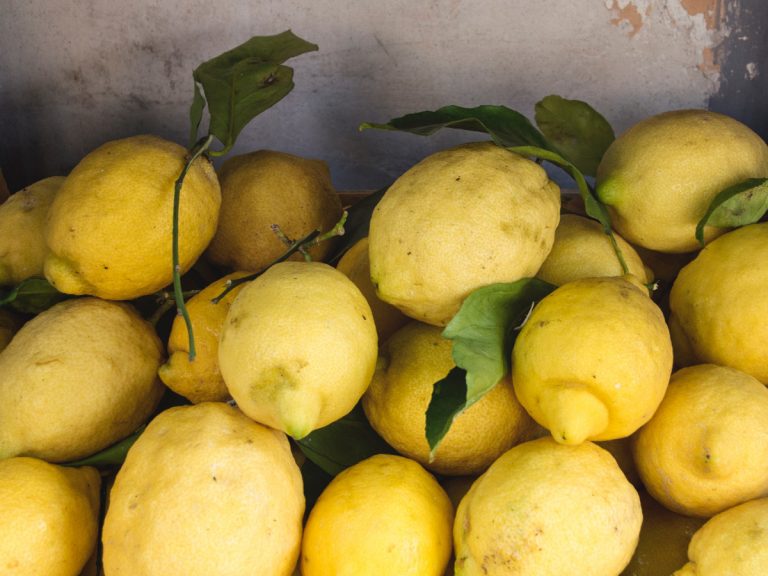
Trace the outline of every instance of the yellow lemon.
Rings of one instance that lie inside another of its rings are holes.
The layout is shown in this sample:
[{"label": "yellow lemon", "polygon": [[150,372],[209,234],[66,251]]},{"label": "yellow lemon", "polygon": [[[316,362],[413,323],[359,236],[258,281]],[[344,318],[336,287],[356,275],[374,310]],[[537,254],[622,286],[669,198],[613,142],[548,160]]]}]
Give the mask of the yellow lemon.
[{"label": "yellow lemon", "polygon": [[668,508],[681,514],[707,517],[750,499],[768,495],[768,389],[753,377],[733,369],[711,365],[699,365],[681,369],[673,374],[665,397],[654,416],[636,435],[634,447],[635,461],[642,480],[650,493]]},{"label": "yellow lemon", "polygon": [[0,285],[16,284],[27,278],[34,276],[42,276],[44,259],[47,251],[44,235],[44,228],[48,209],[55,195],[65,179],[62,175],[43,179],[23,189],[9,197],[4,203],[0,204],[0,229],[3,233],[0,237]]},{"label": "yellow lemon", "polygon": [[446,325],[468,294],[480,286],[534,276],[551,249],[559,219],[560,191],[538,164],[489,142],[463,145],[436,153],[424,159],[397,179],[374,209],[370,222],[369,249],[371,277],[379,297],[417,320],[436,325]]},{"label": "yellow lemon", "polygon": [[434,478],[417,463],[401,456],[384,454],[371,457],[341,472],[324,490],[311,511],[305,527],[301,556],[301,576],[443,576],[451,553],[451,530],[453,511],[449,498]]},{"label": "yellow lemon", "polygon": [[415,460],[436,473],[454,475],[469,475],[481,473],[499,456],[514,445],[531,437],[537,427],[517,400],[509,377],[502,379],[487,394],[456,418],[435,453],[434,460],[429,459],[430,450],[425,435],[425,413],[431,399],[434,383],[443,378],[455,365],[451,354],[452,342],[442,337],[441,328],[413,321],[393,335],[381,348],[375,374],[363,398],[363,407],[371,425],[386,441],[400,453]]},{"label": "yellow lemon", "polygon": [[574,574],[597,576],[616,576],[627,565],[637,545],[642,519],[638,493],[626,479],[609,453],[589,441],[577,446],[566,446],[546,437],[517,445],[499,458],[472,486],[459,505],[454,526],[455,572],[457,576],[529,574],[539,576]]},{"label": "yellow lemon", "polygon": [[94,468],[65,468],[31,457],[17,457],[0,460],[0,572],[5,576],[77,576],[95,549],[98,536],[100,475]]},{"label": "yellow lemon", "polygon": [[195,341],[196,357],[190,362],[189,357],[189,334],[183,317],[177,315],[174,319],[168,341],[168,361],[159,368],[158,374],[163,383],[172,390],[194,403],[227,400],[230,396],[220,372],[218,361],[218,339],[227,314],[232,302],[245,284],[238,285],[229,292],[217,303],[211,301],[224,292],[229,281],[243,277],[245,273],[240,272],[227,275],[211,284],[185,303],[192,324]]},{"label": "yellow lemon", "polygon": [[220,369],[228,390],[243,412],[258,422],[282,430],[297,439],[344,416],[353,408],[368,387],[376,365],[378,340],[371,310],[364,296],[351,280],[333,267],[323,263],[283,262],[273,266],[243,288],[231,306],[221,332],[218,352]]},{"label": "yellow lemon", "polygon": [[674,576],[764,576],[768,563],[768,498],[762,498],[741,504],[720,513],[709,520],[694,534],[688,549],[689,562],[682,568],[674,573]]},{"label": "yellow lemon", "polygon": [[[574,214],[563,214],[557,227],[553,246],[535,277],[558,286],[577,279],[592,277],[621,276],[625,274],[609,237],[604,233],[600,222]],[[614,235],[628,268],[628,273],[636,277],[640,283],[647,283],[652,280],[637,252],[618,235]]]},{"label": "yellow lemon", "polygon": [[[207,258],[215,264],[238,270],[257,271],[267,266],[286,251],[287,247],[271,227],[276,224],[286,237],[296,241],[316,229],[327,231],[338,221],[342,213],[341,201],[331,182],[329,169],[324,162],[268,150],[263,150],[229,158],[219,171],[222,193],[221,213],[216,233],[207,251]],[[309,253],[314,260],[323,260],[333,244],[327,241],[310,248]],[[297,254],[292,259],[302,258]]]},{"label": "yellow lemon", "polygon": [[298,559],[305,502],[300,471],[293,458],[288,440],[284,434],[254,422],[228,404],[212,402],[168,409],[154,418],[130,450],[112,488],[102,536],[104,571],[111,576],[196,575],[240,576],[247,574],[270,576],[290,576]]},{"label": "yellow lemon", "polygon": [[645,491],[639,491],[643,516],[643,520],[637,548],[629,564],[620,576],[651,576],[668,575],[687,560],[686,550],[695,531],[704,523],[703,519],[676,514],[660,504]]},{"label": "yellow lemon", "polygon": [[[71,294],[88,294],[108,299],[128,300],[157,291],[172,282],[172,225],[174,185],[186,161],[186,150],[181,146],[154,136],[142,135],[108,142],[85,156],[62,184],[48,212],[45,237],[49,250],[44,265],[45,276],[59,291]],[[181,272],[188,270],[210,242],[216,228],[220,203],[220,190],[214,169],[207,159],[200,157],[193,164],[187,174],[181,194],[179,221],[179,253]]]},{"label": "yellow lemon", "polygon": [[0,355],[0,456],[29,455],[55,462],[76,460],[92,454],[124,438],[145,422],[157,405],[164,388],[156,375],[162,356],[162,345],[153,328],[128,305],[94,298],[79,298],[59,303],[26,323]]},{"label": "yellow lemon", "polygon": [[397,330],[406,324],[410,319],[395,307],[379,299],[370,277],[370,267],[368,253],[369,238],[365,237],[354,244],[343,256],[337,264],[337,268],[350,278],[365,296],[372,310],[379,340],[383,342]]},{"label": "yellow lemon", "polygon": [[[705,110],[676,110],[653,116],[636,124],[614,141],[603,156],[597,171],[596,192],[601,201],[608,205],[615,228],[628,242],[661,252],[690,252],[699,248],[695,235],[696,226],[716,194],[728,187],[748,179],[768,176],[768,147],[762,139],[745,125],[730,117]],[[725,230],[705,227],[705,239],[711,239]]]},{"label": "yellow lemon", "polygon": [[548,430],[559,443],[577,444],[587,440],[609,440],[629,436],[650,419],[664,396],[672,368],[672,348],[668,329],[661,310],[642,290],[623,278],[607,277],[577,280],[563,285],[541,300],[534,308],[515,341],[512,356],[512,379],[518,399],[533,418]]},{"label": "yellow lemon", "polygon": [[768,285],[768,222],[744,227],[730,232],[707,245],[694,260],[680,271],[670,293],[670,324],[676,356],[680,356],[681,364],[711,363],[733,367],[751,375],[768,385],[768,347],[764,346],[768,338],[768,299],[759,297]]}]

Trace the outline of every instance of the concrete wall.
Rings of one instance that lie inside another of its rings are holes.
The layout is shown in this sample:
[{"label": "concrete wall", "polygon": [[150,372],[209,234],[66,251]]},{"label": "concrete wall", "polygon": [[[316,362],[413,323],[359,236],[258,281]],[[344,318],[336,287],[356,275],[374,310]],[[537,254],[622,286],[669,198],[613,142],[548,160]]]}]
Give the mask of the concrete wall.
[{"label": "concrete wall", "polygon": [[[273,34],[289,28],[321,49],[293,60],[296,88],[289,96],[245,128],[235,154],[265,147],[327,160],[339,189],[375,188],[384,185],[429,152],[457,141],[461,135],[449,134],[431,138],[357,130],[360,121],[382,121],[406,113],[447,105],[504,104],[532,116],[534,102],[550,93],[589,101],[620,131],[647,115],[680,107],[705,107],[720,93],[729,45],[768,45],[763,37],[734,39],[731,32],[743,25],[745,0],[390,0],[346,2],[339,0],[162,1],[58,0],[0,0],[0,166],[13,190],[47,175],[65,173],[87,152],[107,140],[150,131],[186,144],[192,87],[191,73],[197,64],[256,35]],[[739,87],[761,80],[759,61],[731,65],[731,85]]]}]

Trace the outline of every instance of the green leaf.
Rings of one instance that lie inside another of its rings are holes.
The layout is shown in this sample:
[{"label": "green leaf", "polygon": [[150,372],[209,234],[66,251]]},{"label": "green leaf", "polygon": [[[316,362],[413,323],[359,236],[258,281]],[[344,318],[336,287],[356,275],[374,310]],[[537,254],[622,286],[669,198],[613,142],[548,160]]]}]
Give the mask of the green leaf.
[{"label": "green leaf", "polygon": [[383,188],[350,205],[348,209],[348,216],[345,226],[345,232],[327,259],[327,262],[335,265],[341,258],[345,252],[360,240],[368,235],[371,216],[375,207],[383,196],[387,188]]},{"label": "green leaf", "polygon": [[406,115],[382,124],[365,122],[360,125],[360,130],[373,128],[377,129],[403,131],[419,135],[430,135],[443,128],[451,128],[486,133],[499,145],[508,146],[530,145],[554,150],[544,137],[525,116],[516,111],[503,106],[483,105],[473,108],[466,108],[450,104],[435,111],[425,111]]},{"label": "green leaf", "polygon": [[697,224],[696,237],[700,244],[704,245],[704,226],[711,226],[724,228],[739,227],[758,222],[768,211],[768,178],[752,178],[727,188],[716,195],[704,216]]},{"label": "green leaf", "polygon": [[375,454],[382,453],[393,453],[392,448],[372,429],[365,416],[360,404],[348,414],[329,425],[314,431],[297,442],[305,456],[327,473],[334,476],[343,470]]},{"label": "green leaf", "polygon": [[209,133],[216,137],[225,147],[215,155],[222,155],[230,150],[240,132],[253,118],[285,97],[293,88],[293,70],[282,63],[288,59],[319,48],[315,45],[303,40],[289,30],[273,36],[254,37],[243,44],[198,66],[193,73],[195,84],[195,94],[190,111],[191,125],[191,142],[195,142],[203,108],[207,102],[210,116]]},{"label": "green leaf", "polygon": [[0,307],[4,306],[8,306],[22,313],[29,314],[37,314],[66,299],[73,296],[61,293],[54,288],[45,278],[33,277],[23,280],[23,281],[6,292],[0,294]]},{"label": "green leaf", "polygon": [[556,95],[551,95],[544,98],[535,105],[535,121],[539,128],[550,142],[585,175],[595,176],[598,165],[608,147],[615,138],[614,131],[606,119],[585,102],[577,100],[569,100]]},{"label": "green leaf", "polygon": [[74,467],[91,466],[102,470],[106,470],[116,468],[122,465],[128,452],[147,426],[143,426],[129,436],[109,447],[93,455],[83,459],[63,464],[63,465]]},{"label": "green leaf", "polygon": [[452,355],[457,368],[436,384],[427,412],[426,435],[433,455],[443,437],[447,433],[454,418],[481,398],[497,384],[508,372],[512,347],[518,331],[534,304],[556,288],[552,285],[536,278],[525,278],[512,283],[500,283],[482,287],[472,292],[464,301],[459,311],[444,329],[443,336],[453,341]]}]

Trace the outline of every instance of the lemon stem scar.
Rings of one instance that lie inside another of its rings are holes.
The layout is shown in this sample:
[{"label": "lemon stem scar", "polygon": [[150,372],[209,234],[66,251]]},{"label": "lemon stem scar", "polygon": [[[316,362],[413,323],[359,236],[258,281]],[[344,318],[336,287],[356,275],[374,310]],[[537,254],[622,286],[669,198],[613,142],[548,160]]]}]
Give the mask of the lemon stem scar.
[{"label": "lemon stem scar", "polygon": [[185,305],[181,284],[181,270],[179,260],[179,218],[180,196],[184,180],[189,169],[196,159],[208,149],[213,139],[213,135],[209,135],[197,142],[191,150],[187,161],[175,183],[174,188],[173,218],[172,229],[172,255],[174,296],[178,315],[183,317],[188,331],[189,341],[189,360],[194,361],[196,354],[193,329],[189,315]]},{"label": "lemon stem scar", "polygon": [[553,437],[560,444],[577,445],[603,432],[609,423],[608,407],[587,388],[578,386],[551,388],[541,400],[541,409]]}]

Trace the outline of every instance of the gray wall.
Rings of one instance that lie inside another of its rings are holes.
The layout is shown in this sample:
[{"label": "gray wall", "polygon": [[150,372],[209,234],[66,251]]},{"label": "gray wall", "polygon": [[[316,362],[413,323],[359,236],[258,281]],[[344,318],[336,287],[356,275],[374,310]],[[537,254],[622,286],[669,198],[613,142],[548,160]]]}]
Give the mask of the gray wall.
[{"label": "gray wall", "polygon": [[765,135],[764,72],[766,65],[766,3],[759,0],[381,0],[377,1],[305,0],[218,1],[0,0],[0,166],[13,191],[44,176],[66,173],[85,153],[107,140],[148,131],[186,144],[192,87],[191,73],[197,64],[256,35],[273,34],[289,28],[321,49],[293,60],[296,88],[289,96],[245,128],[234,154],[267,147],[328,161],[337,187],[344,189],[370,189],[384,185],[429,152],[459,140],[460,135],[447,134],[427,139],[399,134],[356,130],[360,121],[383,121],[402,114],[447,105],[504,104],[531,116],[535,101],[550,93],[587,101],[603,113],[619,132],[641,118],[667,109],[708,106],[733,113]]}]

